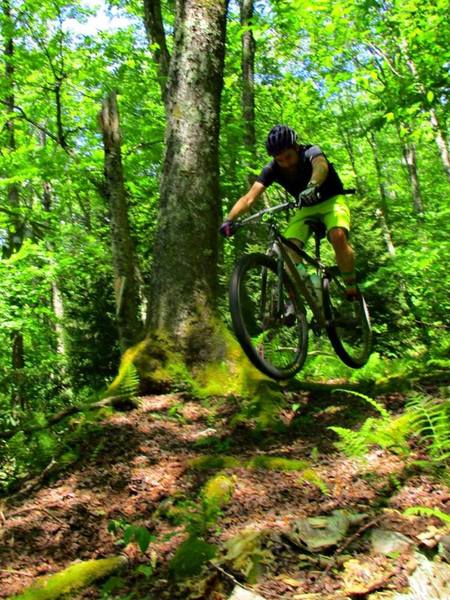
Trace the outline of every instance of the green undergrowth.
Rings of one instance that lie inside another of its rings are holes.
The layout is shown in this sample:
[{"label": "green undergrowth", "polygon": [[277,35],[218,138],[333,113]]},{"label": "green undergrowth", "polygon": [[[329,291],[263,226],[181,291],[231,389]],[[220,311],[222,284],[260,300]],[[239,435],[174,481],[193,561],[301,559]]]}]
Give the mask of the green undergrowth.
[{"label": "green undergrowth", "polygon": [[235,479],[219,472],[206,482],[196,501],[183,501],[178,504],[176,515],[177,522],[184,525],[187,536],[186,540],[180,544],[169,564],[169,572],[172,578],[178,580],[196,576],[201,572],[204,565],[216,555],[218,550],[217,546],[208,542],[207,538],[211,529],[215,527],[224,507],[230,502],[235,488]]},{"label": "green undergrowth", "polygon": [[377,388],[390,387],[400,389],[409,389],[413,382],[428,377],[433,374],[446,376],[450,369],[450,359],[443,354],[432,357],[429,354],[429,349],[424,346],[405,349],[404,357],[384,356],[377,352],[373,352],[365,366],[360,369],[352,369],[346,366],[337,356],[329,355],[325,357],[320,355],[308,358],[305,366],[297,377],[302,380],[314,382],[326,382],[330,380],[359,384],[367,384],[367,387]]},{"label": "green undergrowth", "polygon": [[337,448],[349,456],[363,457],[372,447],[377,446],[407,457],[410,453],[410,441],[414,437],[427,453],[426,461],[415,461],[411,464],[419,469],[423,466],[426,471],[433,470],[447,478],[448,472],[446,465],[450,456],[450,403],[448,399],[448,390],[442,390],[442,397],[432,397],[422,392],[413,394],[407,399],[404,412],[399,415],[392,415],[382,404],[362,394],[347,391],[347,393],[355,395],[363,399],[377,412],[379,416],[367,418],[358,430],[335,426],[329,428],[339,436],[339,440],[335,444]]},{"label": "green undergrowth", "polygon": [[[80,459],[84,451],[86,440],[95,440],[100,438],[98,442],[90,451],[90,456],[93,458],[102,452],[102,438],[103,426],[101,422],[112,414],[113,409],[105,407],[101,409],[81,411],[54,426],[29,434],[20,431],[4,443],[0,449],[0,493],[6,494],[15,490],[20,483],[52,465],[52,470],[62,470]],[[33,416],[30,425],[46,424],[46,415],[38,413]]]}]

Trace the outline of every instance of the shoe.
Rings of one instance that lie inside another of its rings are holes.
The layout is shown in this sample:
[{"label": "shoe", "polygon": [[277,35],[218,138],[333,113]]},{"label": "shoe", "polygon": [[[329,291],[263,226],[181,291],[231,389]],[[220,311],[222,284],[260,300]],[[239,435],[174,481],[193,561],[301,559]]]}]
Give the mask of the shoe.
[{"label": "shoe", "polygon": [[283,321],[285,325],[289,327],[294,325],[296,320],[296,314],[294,305],[291,300],[288,300],[285,305],[285,308],[283,316]]}]

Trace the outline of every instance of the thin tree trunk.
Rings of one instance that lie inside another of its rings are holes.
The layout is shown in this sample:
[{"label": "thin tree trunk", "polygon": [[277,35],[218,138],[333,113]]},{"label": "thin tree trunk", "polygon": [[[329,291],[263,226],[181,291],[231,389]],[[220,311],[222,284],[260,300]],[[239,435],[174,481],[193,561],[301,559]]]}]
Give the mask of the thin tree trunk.
[{"label": "thin tree trunk", "polygon": [[165,104],[166,100],[166,92],[167,78],[169,73],[170,57],[166,42],[160,0],[143,0],[144,6],[144,23],[148,39],[153,48],[153,57],[158,66],[159,72],[159,80],[162,98]]},{"label": "thin tree trunk", "polygon": [[[15,130],[14,121],[11,117],[14,111],[15,101],[14,91],[15,87],[14,42],[14,27],[9,0],[3,0],[2,4],[3,12],[3,26],[2,36],[4,40],[5,75],[5,102],[8,112],[8,116],[6,121],[7,147],[13,153],[16,149]],[[12,404],[24,407],[25,403],[25,397],[23,376],[25,364],[24,343],[22,332],[14,329],[11,333],[13,381]],[[8,204],[14,215],[12,221],[12,227],[8,232],[8,242],[7,247],[3,255],[8,258],[22,247],[24,236],[24,224],[19,215],[20,201],[18,184],[8,184],[7,190]]]},{"label": "thin tree trunk", "polygon": [[[413,203],[413,208],[419,220],[422,221],[424,217],[424,206],[421,194],[417,164],[417,157],[415,144],[410,140],[405,140],[400,133],[400,124],[396,121],[395,123],[404,159],[407,169],[410,184]],[[408,135],[410,132],[409,127],[405,125],[408,130]]]},{"label": "thin tree trunk", "polygon": [[[64,305],[63,298],[56,279],[51,282],[51,300],[54,313],[56,318],[54,326],[54,329],[56,337],[56,350],[58,354],[64,357],[66,356],[66,336],[64,326]],[[45,182],[43,188],[43,207],[46,212],[51,212],[52,206],[52,189],[49,182]],[[43,134],[40,138],[41,144],[44,146],[46,142],[46,136]],[[50,250],[54,250],[52,244],[49,245]],[[51,262],[54,262],[53,257]]]},{"label": "thin tree trunk", "polygon": [[178,0],[174,41],[168,84],[166,150],[160,192],[161,197],[154,251],[151,295],[147,320],[150,330],[161,330],[179,342],[179,348],[187,352],[194,363],[201,356],[209,358],[208,332],[215,306],[218,287],[217,269],[218,249],[218,229],[220,216],[218,139],[225,42],[226,1],[202,2],[195,0]]},{"label": "thin tree trunk", "polygon": [[[247,166],[254,168],[256,159],[255,106],[254,77],[255,47],[255,42],[252,29],[253,9],[253,0],[240,0],[240,13],[241,25],[244,29],[242,36],[242,56],[241,60],[242,78],[242,110],[244,125],[244,146],[247,152],[248,158]],[[254,182],[255,176],[251,173],[248,178],[251,185]]]},{"label": "thin tree trunk", "polygon": [[408,171],[410,182],[414,209],[419,219],[422,220],[424,215],[424,207],[420,189],[417,165],[417,157],[415,144],[410,141],[403,144],[403,152]]},{"label": "thin tree trunk", "polygon": [[351,136],[345,126],[340,123],[338,118],[337,123],[339,134],[342,139],[348,155],[355,177],[357,194],[360,198],[364,193],[364,185],[360,176],[357,168],[355,154]]},{"label": "thin tree trunk", "polygon": [[119,341],[122,351],[137,342],[141,334],[142,325],[139,316],[139,290],[136,275],[134,250],[130,232],[127,202],[122,163],[120,126],[116,92],[111,92],[104,102],[100,116],[100,122],[102,130],[105,156],[104,168],[106,188],[111,210],[111,229],[113,262],[115,279],[116,311],[119,334]]},{"label": "thin tree trunk", "polygon": [[427,106],[427,91],[423,83],[415,63],[409,54],[407,41],[404,38],[400,43],[400,47],[404,55],[407,66],[417,85],[423,97],[423,106],[425,110],[428,110],[430,117],[430,122],[435,133],[435,139],[440,155],[443,168],[449,182],[450,180],[450,158],[448,149],[443,130],[439,122],[435,109]]},{"label": "thin tree trunk", "polygon": [[[380,195],[381,205],[376,211],[376,215],[379,221],[388,253],[391,257],[395,257],[396,252],[391,231],[389,226],[388,195],[384,182],[381,162],[378,155],[378,149],[375,136],[372,132],[366,136],[372,150]],[[430,339],[427,326],[424,324],[416,306],[408,289],[407,282],[399,271],[398,276],[399,286],[405,302],[413,317],[417,327],[420,331],[425,344],[429,345]]]}]

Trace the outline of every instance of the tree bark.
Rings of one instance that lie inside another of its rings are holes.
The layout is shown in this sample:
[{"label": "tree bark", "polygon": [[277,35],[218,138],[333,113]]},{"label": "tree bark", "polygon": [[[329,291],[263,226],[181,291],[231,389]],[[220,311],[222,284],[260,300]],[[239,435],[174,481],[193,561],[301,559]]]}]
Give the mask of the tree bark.
[{"label": "tree bark", "polygon": [[[252,29],[253,9],[253,0],[240,0],[240,15],[241,25],[244,29],[242,36],[242,56],[241,60],[242,80],[242,110],[244,125],[244,146],[248,154],[247,163],[247,167],[255,167],[256,155],[255,109],[254,76],[255,48],[255,42]],[[252,173],[248,177],[248,183],[252,185],[256,177]]]},{"label": "tree bark", "polygon": [[[196,356],[208,353],[207,333],[211,315],[214,311],[217,294],[218,227],[220,218],[218,141],[219,135],[220,101],[223,78],[227,0],[178,0],[177,5],[173,53],[168,81],[166,143],[166,150],[160,192],[160,205],[154,249],[154,259],[151,295],[147,322],[150,329],[164,331],[188,352],[188,346]],[[197,353],[191,345],[197,345]]]},{"label": "tree bark", "polygon": [[423,108],[429,112],[431,125],[436,135],[435,139],[440,155],[443,168],[449,182],[450,180],[450,157],[443,129],[440,124],[435,109],[431,106],[427,108],[427,91],[414,61],[411,57],[409,53],[407,41],[404,38],[400,43],[400,47],[405,59],[407,66],[417,85],[423,97]]},{"label": "tree bark", "polygon": [[361,197],[364,193],[364,185],[361,177],[358,172],[353,144],[351,134],[346,127],[345,124],[341,123],[338,118],[337,125],[340,137],[343,141],[345,147],[355,176],[356,186],[356,190],[359,197]]},{"label": "tree bark", "polygon": [[[376,214],[382,230],[388,253],[391,257],[395,257],[396,251],[389,225],[388,194],[384,182],[381,162],[378,155],[378,150],[375,136],[372,132],[366,136],[372,150],[375,166],[381,201],[381,206],[377,209]],[[398,275],[399,286],[405,302],[413,317],[417,327],[420,331],[424,342],[429,346],[430,340],[427,325],[423,322],[411,295],[408,289],[407,283],[400,271]]]},{"label": "tree bark", "polygon": [[[13,19],[11,12],[11,5],[9,0],[2,0],[3,17],[2,36],[4,40],[5,78],[5,103],[8,113],[6,124],[6,134],[7,138],[6,145],[12,154],[16,149],[15,129],[14,121],[11,117],[14,111],[15,103],[14,29]],[[22,332],[14,329],[11,333],[13,381],[12,404],[24,407],[25,403],[24,383],[23,378],[25,363],[24,342]],[[25,230],[24,222],[20,217],[20,198],[18,185],[13,183],[8,185],[7,189],[8,205],[13,214],[12,226],[8,233],[8,243],[2,254],[7,258],[22,248]]]},{"label": "tree bark", "polygon": [[414,210],[420,220],[423,220],[424,212],[424,207],[420,189],[417,165],[417,158],[415,144],[410,141],[402,144],[403,153],[408,171],[413,201]]},{"label": "tree bark", "polygon": [[[396,121],[395,123],[404,159],[406,165],[410,184],[413,203],[413,208],[419,220],[422,221],[424,217],[424,206],[421,194],[417,163],[417,157],[415,144],[410,140],[405,140],[400,131],[400,123]],[[404,125],[408,131],[408,135],[411,133],[409,127],[404,124]]]},{"label": "tree bark", "polygon": [[153,48],[153,57],[159,68],[159,80],[162,98],[166,104],[166,87],[169,71],[170,59],[170,55],[167,47],[162,15],[160,0],[144,0],[144,23],[148,39]]},{"label": "tree bark", "polygon": [[136,276],[134,249],[130,233],[126,192],[124,181],[121,151],[121,136],[116,92],[111,92],[104,102],[100,116],[100,122],[102,130],[105,156],[104,171],[107,194],[110,203],[112,248],[116,298],[116,311],[119,334],[119,341],[122,351],[137,342],[141,334],[142,326],[139,316],[139,288]]}]

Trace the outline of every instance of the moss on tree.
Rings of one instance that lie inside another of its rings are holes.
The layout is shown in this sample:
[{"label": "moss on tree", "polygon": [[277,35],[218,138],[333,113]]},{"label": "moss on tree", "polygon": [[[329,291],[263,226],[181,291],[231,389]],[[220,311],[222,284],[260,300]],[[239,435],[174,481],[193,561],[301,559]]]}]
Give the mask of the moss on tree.
[{"label": "moss on tree", "polygon": [[21,594],[10,598],[9,600],[55,600],[62,597],[73,597],[74,593],[84,589],[97,580],[102,579],[108,576],[119,569],[127,563],[126,557],[121,556],[97,560],[91,560],[74,564],[62,571],[56,574],[39,578],[33,585],[28,588]]}]

